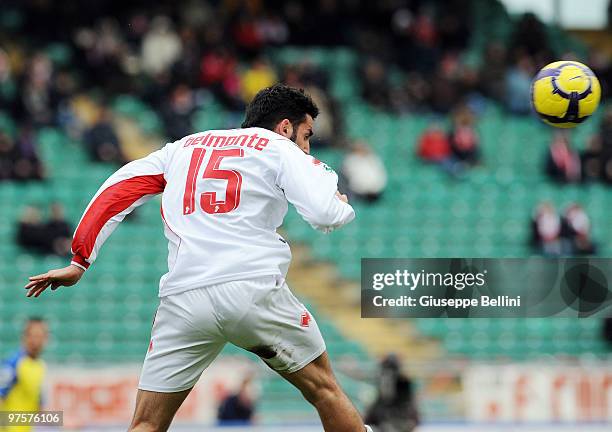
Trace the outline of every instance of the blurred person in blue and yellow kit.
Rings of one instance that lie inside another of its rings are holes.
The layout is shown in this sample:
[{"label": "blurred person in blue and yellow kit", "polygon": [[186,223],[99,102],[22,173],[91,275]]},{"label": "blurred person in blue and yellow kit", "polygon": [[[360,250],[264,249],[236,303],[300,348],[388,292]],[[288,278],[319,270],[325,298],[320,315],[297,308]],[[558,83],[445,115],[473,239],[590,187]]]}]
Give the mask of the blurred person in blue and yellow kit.
[{"label": "blurred person in blue and yellow kit", "polygon": [[[41,410],[42,390],[45,371],[45,364],[40,357],[48,340],[48,328],[46,323],[42,318],[32,317],[26,322],[22,336],[22,345],[19,350],[0,363],[0,411],[14,412],[19,411],[30,411],[37,412]],[[30,427],[20,426],[13,430],[28,431]],[[14,429],[0,427],[0,431],[9,431]]]}]

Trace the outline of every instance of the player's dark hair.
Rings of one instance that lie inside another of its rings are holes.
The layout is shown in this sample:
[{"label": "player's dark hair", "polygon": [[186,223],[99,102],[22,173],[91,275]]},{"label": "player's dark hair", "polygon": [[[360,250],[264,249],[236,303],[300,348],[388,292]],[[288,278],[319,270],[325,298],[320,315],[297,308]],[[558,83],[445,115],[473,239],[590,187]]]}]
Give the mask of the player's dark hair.
[{"label": "player's dark hair", "polygon": [[317,117],[319,110],[317,106],[309,96],[305,94],[303,89],[293,88],[283,84],[277,84],[260,90],[246,108],[246,112],[245,119],[241,126],[242,128],[253,127],[261,127],[272,131],[278,123],[284,119],[288,119],[295,128],[305,120],[308,113],[313,119]]}]

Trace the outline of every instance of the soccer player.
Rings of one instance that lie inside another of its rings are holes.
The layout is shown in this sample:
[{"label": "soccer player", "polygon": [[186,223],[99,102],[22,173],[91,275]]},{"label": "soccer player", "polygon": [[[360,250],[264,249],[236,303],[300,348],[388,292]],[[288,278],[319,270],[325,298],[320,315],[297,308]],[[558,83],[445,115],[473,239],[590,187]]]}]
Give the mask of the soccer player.
[{"label": "soccer player", "polygon": [[73,258],[70,266],[29,278],[27,295],[37,297],[48,287],[70,286],[78,282],[87,268],[94,262],[103,243],[128,213],[154,196],[162,192],[161,215],[169,244],[168,271],[160,280],[159,294],[160,300],[141,374],[134,416],[130,427],[131,431],[166,431],[176,412],[202,373],[228,342],[254,353],[297,388],[317,410],[326,432],[359,432],[369,430],[335,379],[317,323],[290,291],[284,280],[292,257],[287,241],[277,233],[290,202],[313,228],[327,232],[342,226],[354,219],[354,211],[337,187],[337,176],[328,166],[309,155],[314,122],[319,109],[304,92],[278,83],[259,92],[247,108],[245,119],[240,129],[206,131],[187,136],[121,168],[102,185],[88,206],[75,232],[72,245]]},{"label": "soccer player", "polygon": [[[45,364],[40,358],[48,339],[48,333],[47,324],[41,318],[33,317],[26,322],[22,336],[22,347],[16,352],[0,363],[0,411],[11,412],[21,411],[36,412],[41,410],[42,388],[45,371]],[[6,432],[11,431],[29,431],[32,427],[24,426],[4,427],[0,426],[0,431]]]}]

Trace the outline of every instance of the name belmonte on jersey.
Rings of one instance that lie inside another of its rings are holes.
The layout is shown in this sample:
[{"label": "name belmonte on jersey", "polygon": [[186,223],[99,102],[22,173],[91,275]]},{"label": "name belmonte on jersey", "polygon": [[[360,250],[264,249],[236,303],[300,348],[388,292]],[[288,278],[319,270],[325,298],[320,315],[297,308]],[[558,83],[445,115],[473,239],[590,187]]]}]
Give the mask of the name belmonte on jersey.
[{"label": "name belmonte on jersey", "polygon": [[244,134],[227,136],[221,135],[214,135],[210,133],[203,135],[191,136],[186,139],[183,147],[199,145],[219,148],[224,147],[235,146],[253,148],[256,150],[261,151],[269,144],[269,138],[259,137],[257,133],[249,135]]},{"label": "name belmonte on jersey", "polygon": [[72,244],[73,258],[72,263],[85,269],[95,261],[102,245],[127,214],[156,195],[162,194],[161,211],[165,235],[168,241],[168,269],[160,281],[159,296],[164,296],[219,283],[271,275],[285,277],[291,258],[289,246],[277,232],[291,203],[302,217],[315,229],[328,232],[350,222],[354,217],[353,208],[336,197],[338,176],[327,165],[304,153],[291,141],[271,131],[259,128],[212,130],[194,134],[169,144],[145,157],[125,165],[104,182],[86,209],[76,230]]}]

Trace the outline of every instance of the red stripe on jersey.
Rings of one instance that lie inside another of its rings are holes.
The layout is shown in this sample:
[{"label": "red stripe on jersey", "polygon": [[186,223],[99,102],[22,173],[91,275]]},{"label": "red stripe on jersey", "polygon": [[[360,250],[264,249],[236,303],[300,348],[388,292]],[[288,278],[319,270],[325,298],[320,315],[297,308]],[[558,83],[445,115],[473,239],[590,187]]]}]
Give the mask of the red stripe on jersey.
[{"label": "red stripe on jersey", "polygon": [[86,263],[85,259],[89,258],[93,250],[97,238],[101,230],[110,219],[128,208],[139,199],[146,195],[162,193],[166,184],[163,174],[147,175],[133,177],[119,182],[109,187],[100,194],[91,205],[83,217],[75,233],[72,244],[72,250],[75,256],[74,261],[80,263]]},{"label": "red stripe on jersey", "polygon": [[84,260],[86,259],[79,255],[77,255],[75,254],[72,259],[72,263],[73,262],[85,268],[86,269],[88,268],[90,264],[86,261]]}]

